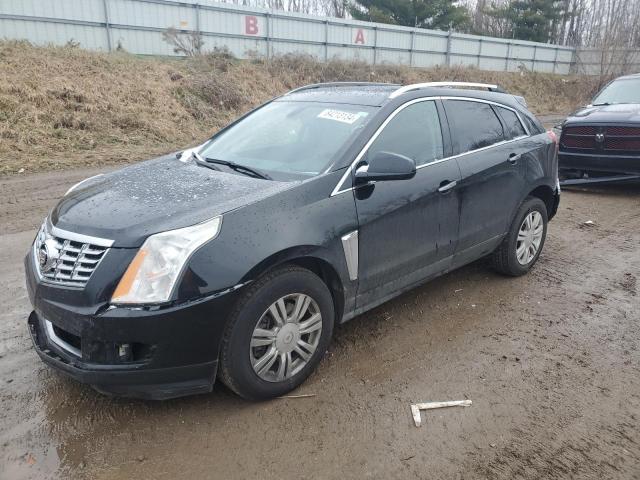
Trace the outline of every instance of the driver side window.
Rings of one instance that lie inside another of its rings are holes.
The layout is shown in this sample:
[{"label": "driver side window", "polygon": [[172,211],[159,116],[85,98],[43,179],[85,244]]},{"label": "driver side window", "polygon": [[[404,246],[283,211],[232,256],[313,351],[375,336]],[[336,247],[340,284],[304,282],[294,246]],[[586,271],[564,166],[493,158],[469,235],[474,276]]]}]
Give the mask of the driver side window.
[{"label": "driver side window", "polygon": [[403,155],[413,159],[417,166],[428,164],[443,157],[443,145],[442,134],[437,109],[434,101],[422,101],[411,105],[403,109],[387,124],[368,150],[367,157],[371,158],[380,151],[384,151]]}]

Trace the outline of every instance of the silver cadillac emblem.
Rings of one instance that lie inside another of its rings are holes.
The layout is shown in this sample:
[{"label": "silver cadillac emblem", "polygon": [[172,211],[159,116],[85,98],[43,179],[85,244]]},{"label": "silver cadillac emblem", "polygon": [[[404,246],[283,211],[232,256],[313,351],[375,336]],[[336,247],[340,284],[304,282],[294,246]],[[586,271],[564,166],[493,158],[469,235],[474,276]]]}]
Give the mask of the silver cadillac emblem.
[{"label": "silver cadillac emblem", "polygon": [[595,136],[595,141],[599,143],[600,143],[604,142],[605,138],[605,137],[604,133],[597,133]]},{"label": "silver cadillac emblem", "polygon": [[48,238],[43,242],[41,243],[38,249],[38,261],[41,272],[46,273],[54,269],[57,265],[60,253],[57,247],[56,241],[52,238]]}]

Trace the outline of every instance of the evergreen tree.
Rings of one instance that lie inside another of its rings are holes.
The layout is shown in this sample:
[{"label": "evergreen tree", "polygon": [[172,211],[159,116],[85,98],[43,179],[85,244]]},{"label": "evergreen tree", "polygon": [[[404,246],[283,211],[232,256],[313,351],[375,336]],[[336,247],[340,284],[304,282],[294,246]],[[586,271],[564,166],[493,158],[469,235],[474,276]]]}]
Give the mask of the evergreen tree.
[{"label": "evergreen tree", "polygon": [[548,42],[552,41],[555,33],[555,29],[562,17],[561,1],[557,0],[514,0],[501,7],[496,7],[488,10],[487,13],[497,19],[507,20],[511,25],[511,37],[515,39],[539,42]]},{"label": "evergreen tree", "polygon": [[457,0],[355,0],[349,7],[349,11],[354,19],[405,26],[445,30],[455,29],[460,30],[467,29],[469,22],[468,10],[464,7],[456,5]]}]

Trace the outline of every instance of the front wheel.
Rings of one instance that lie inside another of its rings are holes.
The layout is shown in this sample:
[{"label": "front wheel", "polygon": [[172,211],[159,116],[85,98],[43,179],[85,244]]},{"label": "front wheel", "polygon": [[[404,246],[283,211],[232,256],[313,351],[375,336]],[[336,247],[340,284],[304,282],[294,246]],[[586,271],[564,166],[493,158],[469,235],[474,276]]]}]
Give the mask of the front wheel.
[{"label": "front wheel", "polygon": [[295,266],[288,266],[274,271],[258,279],[239,300],[232,314],[224,336],[220,360],[220,372],[222,381],[232,390],[243,398],[255,400],[271,398],[285,394],[300,385],[318,365],[328,346],[332,333],[334,318],[333,298],[324,282],[312,272]]},{"label": "front wheel", "polygon": [[493,254],[492,261],[494,268],[501,273],[513,276],[519,276],[525,274],[531,269],[538,259],[544,245],[547,230],[548,216],[545,203],[541,199],[534,197],[527,197],[518,211],[508,233],[500,245]]}]

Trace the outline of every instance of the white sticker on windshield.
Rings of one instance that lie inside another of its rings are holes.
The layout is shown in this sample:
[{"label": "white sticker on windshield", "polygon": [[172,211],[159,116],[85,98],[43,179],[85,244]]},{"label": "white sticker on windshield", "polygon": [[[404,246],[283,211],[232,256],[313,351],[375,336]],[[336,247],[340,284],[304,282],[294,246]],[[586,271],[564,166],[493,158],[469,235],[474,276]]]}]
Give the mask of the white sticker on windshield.
[{"label": "white sticker on windshield", "polygon": [[362,116],[366,116],[366,112],[361,112],[355,113],[337,110],[329,109],[324,109],[317,117],[336,121],[349,124],[352,124],[358,120]]}]

